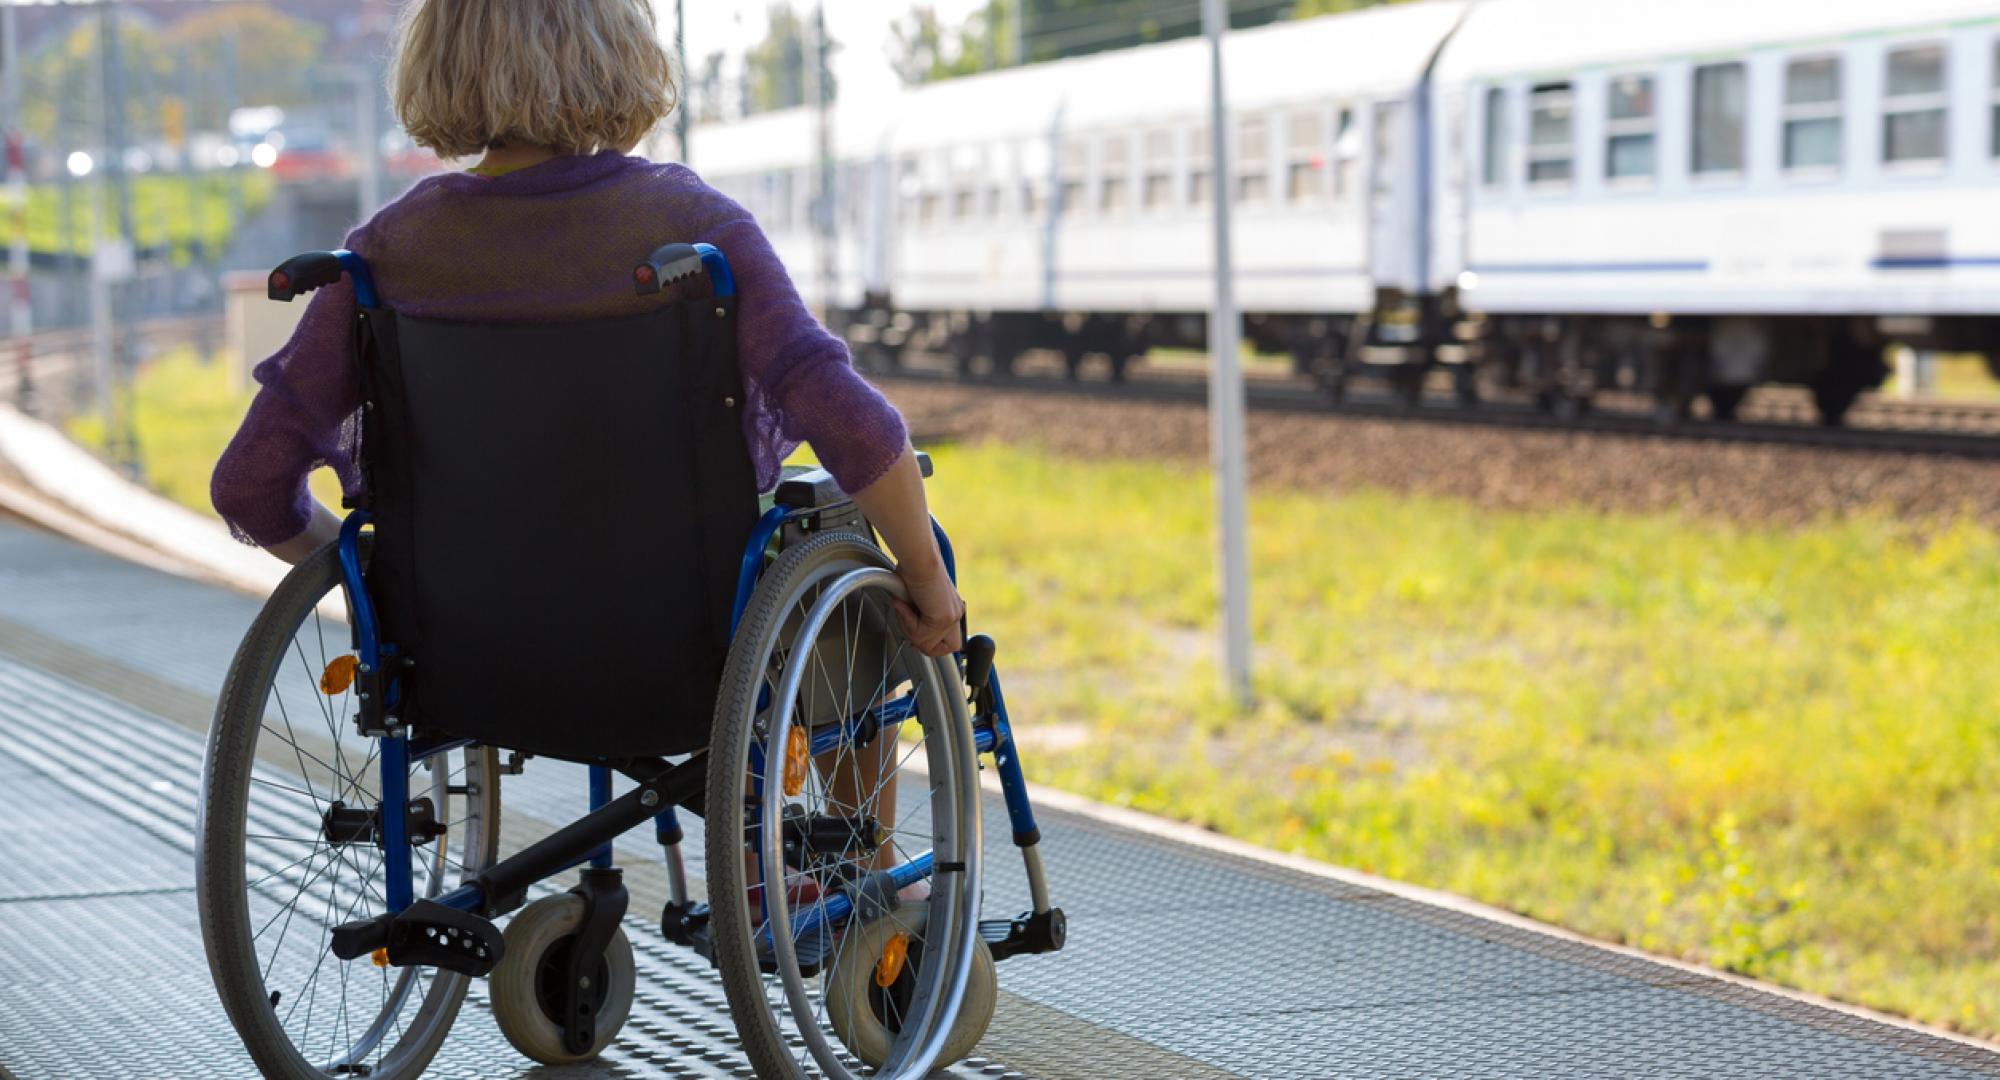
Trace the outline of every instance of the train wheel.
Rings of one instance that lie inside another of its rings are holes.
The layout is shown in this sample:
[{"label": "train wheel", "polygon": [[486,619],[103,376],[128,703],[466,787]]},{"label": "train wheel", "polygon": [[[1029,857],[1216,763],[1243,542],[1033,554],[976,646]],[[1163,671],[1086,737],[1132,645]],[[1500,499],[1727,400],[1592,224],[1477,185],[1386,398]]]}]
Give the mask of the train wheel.
[{"label": "train wheel", "polygon": [[1704,395],[1708,400],[1712,418],[1718,421],[1729,422],[1736,420],[1740,406],[1747,394],[1748,388],[1743,386],[1711,386],[1705,390]]},{"label": "train wheel", "polygon": [[1391,387],[1400,405],[1407,410],[1413,410],[1421,404],[1427,371],[1426,366],[1415,364],[1407,364],[1394,367],[1390,377]]},{"label": "train wheel", "polygon": [[1457,405],[1463,408],[1476,408],[1480,402],[1479,375],[1477,365],[1469,362],[1454,364],[1452,371],[1454,399]]},{"label": "train wheel", "polygon": [[1836,427],[1843,425],[1846,414],[1863,389],[1852,379],[1836,377],[1824,377],[1812,384],[1811,389],[1821,426]]},{"label": "train wheel", "polygon": [[1669,390],[1655,391],[1651,413],[1655,423],[1662,427],[1673,427],[1688,419],[1693,399],[1687,394]]},{"label": "train wheel", "polygon": [[1347,373],[1343,370],[1337,369],[1323,375],[1322,380],[1324,388],[1328,396],[1330,403],[1336,406],[1345,403],[1347,392]]},{"label": "train wheel", "polygon": [[1538,395],[1538,402],[1556,421],[1567,424],[1579,421],[1589,408],[1589,398],[1564,390],[1550,390]]}]

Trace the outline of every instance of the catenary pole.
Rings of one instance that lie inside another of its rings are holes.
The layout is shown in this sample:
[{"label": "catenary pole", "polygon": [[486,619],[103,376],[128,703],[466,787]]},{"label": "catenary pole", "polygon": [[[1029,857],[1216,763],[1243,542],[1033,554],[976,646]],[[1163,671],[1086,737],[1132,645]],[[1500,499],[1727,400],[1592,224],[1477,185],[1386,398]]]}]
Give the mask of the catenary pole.
[{"label": "catenary pole", "polygon": [[807,70],[806,87],[813,112],[814,164],[810,209],[816,244],[818,286],[822,321],[830,325],[835,321],[837,278],[835,179],[831,106],[834,88],[830,84],[830,44],[826,28],[824,2],[814,5],[804,64]]},{"label": "catenary pole", "polygon": [[32,370],[32,309],[29,275],[26,215],[25,153],[21,121],[23,104],[19,66],[18,28],[15,4],[0,2],[0,76],[4,81],[0,89],[0,143],[4,143],[5,184],[9,234],[8,333],[12,342],[16,372],[16,402],[23,411],[34,412],[35,394]]},{"label": "catenary pole", "polygon": [[1250,702],[1252,657],[1248,591],[1245,441],[1245,392],[1240,372],[1238,314],[1234,300],[1230,232],[1230,206],[1234,191],[1223,69],[1222,47],[1227,28],[1227,0],[1203,0],[1203,21],[1210,48],[1211,74],[1210,138],[1215,247],[1215,295],[1209,322],[1211,453],[1217,502],[1218,573],[1222,605],[1222,672],[1225,690],[1242,705]]},{"label": "catenary pole", "polygon": [[675,0],[675,65],[681,84],[675,111],[677,149],[680,162],[684,165],[690,162],[689,145],[690,121],[690,93],[692,86],[692,77],[688,68],[685,32],[684,0]]}]

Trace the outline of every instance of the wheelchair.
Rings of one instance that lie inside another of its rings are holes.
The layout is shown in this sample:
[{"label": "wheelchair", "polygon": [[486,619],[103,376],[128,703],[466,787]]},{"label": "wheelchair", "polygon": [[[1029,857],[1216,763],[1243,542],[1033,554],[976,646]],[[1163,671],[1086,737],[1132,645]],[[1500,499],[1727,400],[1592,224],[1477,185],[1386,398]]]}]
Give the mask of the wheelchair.
[{"label": "wheelchair", "polygon": [[[760,1077],[918,1076],[967,1056],[994,1013],[996,960],[1061,949],[1067,923],[1049,900],[1034,821],[988,637],[969,636],[960,655],[932,659],[907,647],[889,605],[903,589],[858,509],[824,471],[790,468],[774,492],[758,494],[744,441],[734,282],[723,254],[707,244],[667,244],[636,266],[630,284],[642,296],[705,274],[708,294],[633,316],[547,325],[487,325],[415,319],[381,303],[364,260],[346,250],[297,255],[269,275],[269,296],[282,301],[349,277],[354,287],[364,496],[349,500],[339,538],[293,569],[254,620],[231,664],[207,742],[198,825],[197,899],[205,952],[226,1013],[261,1071],[272,1078],[417,1077],[434,1058],[478,977],[504,1036],[526,1057],[550,1066],[590,1061],[615,1041],[638,989],[627,915],[644,871],[661,906],[660,932],[717,969],[747,1062]],[[1027,875],[1032,911],[982,921],[981,758],[990,754]],[[588,814],[555,828],[544,794],[561,773],[587,790]],[[649,822],[664,860],[614,864],[614,839]],[[702,821],[705,890],[698,896],[682,859],[684,812]],[[499,849],[503,783],[527,802],[511,854]],[[932,523],[954,580],[950,540]]]}]

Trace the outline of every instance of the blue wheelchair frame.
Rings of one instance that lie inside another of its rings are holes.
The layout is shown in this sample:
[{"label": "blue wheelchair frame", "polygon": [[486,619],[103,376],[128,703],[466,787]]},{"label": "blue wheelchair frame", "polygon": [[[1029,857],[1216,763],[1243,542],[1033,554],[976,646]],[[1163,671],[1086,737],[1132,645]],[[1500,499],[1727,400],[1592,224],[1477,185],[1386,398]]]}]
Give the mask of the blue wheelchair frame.
[{"label": "blue wheelchair frame", "polygon": [[[973,726],[976,752],[994,754],[1015,842],[1031,859],[1031,885],[1043,892],[1035,848],[1039,838],[989,642],[980,666],[988,672]],[[359,547],[362,529],[372,521],[367,510],[354,510],[344,518],[338,538],[338,560],[352,608],[360,674],[367,677],[383,671],[382,661],[395,650],[379,640],[374,609],[366,590]],[[408,769],[414,763],[471,744],[467,739],[414,739],[402,730],[379,735],[379,774],[383,807],[408,804]],[[764,568],[769,547],[785,525],[824,512],[825,507],[772,507],[756,523],[742,557],[730,621],[732,639]],[[272,274],[272,295],[331,284],[343,270],[353,283],[358,304],[372,309],[380,306],[369,269],[360,255],[341,249],[313,269],[288,263]],[[415,901],[410,861],[414,851],[404,814],[381,814],[387,914],[400,914]],[[641,265],[642,284],[670,282],[705,270],[716,297],[735,296],[735,280],[724,255],[710,244],[688,245],[700,261],[684,258],[668,265]],[[823,923],[844,921],[854,908],[846,894],[835,894],[820,905],[793,916],[794,935],[802,935]],[[468,882],[431,900],[435,904],[476,915],[490,900],[478,883]],[[612,768],[602,765],[589,765],[589,807],[594,813],[612,802]],[[815,755],[834,749],[865,722],[858,719],[812,733],[810,751]],[[898,889],[931,875],[930,852],[885,872]],[[908,697],[878,706],[868,722],[892,727],[907,719],[915,703]],[[678,844],[683,834],[672,804],[654,816],[656,838],[664,845]],[[601,869],[612,866],[612,842],[608,840],[584,857],[557,869],[558,873],[586,862]],[[952,582],[956,582],[955,556],[945,531],[934,519],[931,524]],[[761,790],[763,767],[761,747],[753,747],[752,782]],[[392,678],[381,687],[387,706],[393,710],[400,688]],[[1045,896],[1038,895],[1032,917],[1049,918]],[[1059,910],[1054,913],[1057,949],[1063,932]]]}]

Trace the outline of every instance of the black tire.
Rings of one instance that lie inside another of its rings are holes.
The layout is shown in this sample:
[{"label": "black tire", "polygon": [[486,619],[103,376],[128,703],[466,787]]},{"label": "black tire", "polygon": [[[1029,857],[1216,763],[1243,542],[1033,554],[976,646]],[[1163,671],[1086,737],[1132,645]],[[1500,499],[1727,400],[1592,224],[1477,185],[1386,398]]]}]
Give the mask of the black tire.
[{"label": "black tire", "polygon": [[520,1053],[544,1065],[559,1066],[593,1061],[614,1041],[629,1016],[637,984],[633,950],[621,927],[607,941],[597,975],[602,996],[596,1005],[594,1046],[582,1054],[571,1053],[564,1045],[564,1031],[554,1014],[561,1006],[550,1007],[552,969],[558,973],[567,966],[566,947],[573,942],[584,916],[585,900],[574,893],[562,893],[535,901],[513,916],[505,931],[506,948],[501,961],[488,978],[493,1015],[504,1036]]},{"label": "black tire", "polygon": [[[329,735],[299,735],[277,681],[296,658],[308,679],[313,675],[300,643],[310,622],[316,643],[326,640],[321,603],[343,595],[335,548],[329,544],[290,572],[256,618],[232,661],[210,730],[199,808],[196,895],[205,951],[224,1009],[263,1076],[292,1080],[323,1080],[344,1057],[367,1067],[369,1076],[405,1079],[420,1075],[448,1034],[470,982],[465,976],[414,968],[378,970],[365,959],[344,965],[327,952],[332,925],[375,913],[357,909],[370,895],[366,843],[325,844],[318,785],[367,805],[367,761],[347,771],[343,743],[358,740],[348,719],[333,717],[331,704],[309,720],[325,719]],[[499,797],[495,754],[489,747],[465,749],[463,773],[413,766],[413,776],[432,771],[430,788],[412,782],[411,796],[435,795],[437,821],[458,823],[458,830],[419,848],[413,875],[418,897],[437,894],[490,862],[497,838]],[[281,1017],[289,990],[316,997],[321,967],[341,973],[340,1019],[347,1046],[317,1036],[310,1004],[299,1036],[290,1033],[299,997]],[[375,1035],[363,987],[358,1022],[345,994],[354,971],[382,988]],[[251,925],[274,906],[288,916],[274,942]],[[285,955],[289,934],[317,922],[318,952],[309,941]],[[300,1044],[327,1045],[332,1062],[309,1061]],[[282,843],[309,845],[308,855],[285,866]],[[289,978],[310,962],[314,973],[295,988]],[[342,878],[352,869],[351,902],[342,906]],[[280,706],[281,726],[267,719],[271,702]],[[460,859],[450,859],[444,845],[454,839]],[[286,888],[296,888],[288,905],[276,900]],[[246,872],[253,865],[263,873],[253,882]],[[311,900],[300,921],[300,898]]]},{"label": "black tire", "polygon": [[[850,1058],[837,1070],[799,1049],[790,1031],[799,1021],[786,997],[782,960],[760,952],[755,941],[764,925],[745,899],[753,883],[744,865],[746,823],[765,806],[752,792],[746,776],[751,748],[776,732],[765,729],[778,709],[780,675],[812,603],[853,571],[888,571],[889,562],[879,549],[855,534],[830,531],[788,548],[764,574],[738,627],[724,673],[708,755],[707,806],[742,808],[743,821],[717,814],[704,823],[713,950],[740,1039],[758,1077],[792,1080],[820,1071],[836,1077],[860,1076],[860,1063]],[[952,746],[963,740],[964,756],[949,781],[938,778],[938,759],[930,758],[932,811],[944,786],[971,792],[970,834],[956,830],[957,861],[970,869],[932,879],[938,897],[953,896],[950,917],[938,916],[950,926],[925,942],[925,956],[939,958],[938,980],[970,979],[971,949],[980,945],[976,933],[979,863],[976,768],[962,690],[954,661],[906,660],[891,641],[885,663],[924,672],[933,709],[954,695]],[[959,1001],[948,994],[930,1031],[955,1022]],[[823,1017],[809,1017],[807,1026],[824,1036],[839,1037]],[[946,951],[947,940],[956,941],[963,950]],[[927,746],[935,740],[925,722]]]}]

